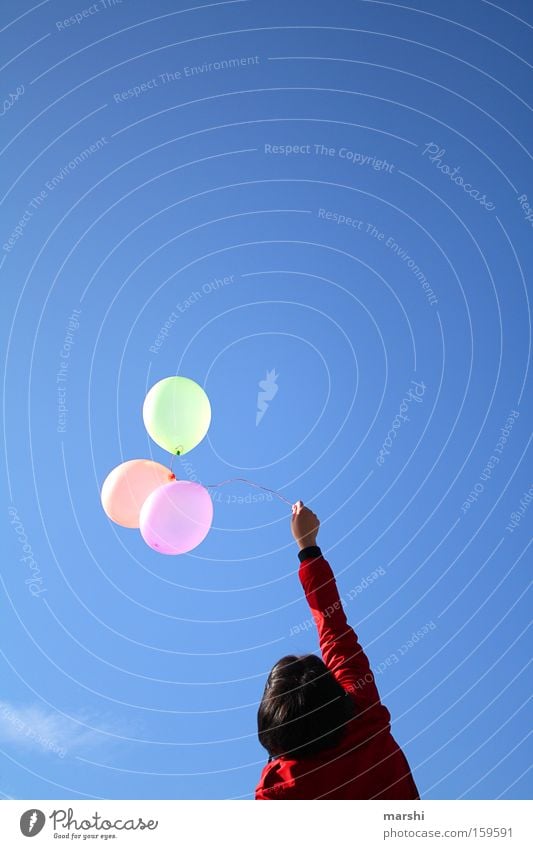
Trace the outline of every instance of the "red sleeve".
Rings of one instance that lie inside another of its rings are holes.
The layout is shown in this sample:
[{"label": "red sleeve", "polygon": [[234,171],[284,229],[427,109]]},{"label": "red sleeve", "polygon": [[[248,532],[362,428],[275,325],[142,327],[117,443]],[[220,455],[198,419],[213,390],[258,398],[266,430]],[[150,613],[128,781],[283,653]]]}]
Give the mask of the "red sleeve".
[{"label": "red sleeve", "polygon": [[367,657],[358,641],[357,635],[348,623],[338,591],[334,575],[330,566],[323,556],[303,560],[300,565],[299,576],[318,631],[320,649],[325,664],[343,688],[352,694],[357,702],[368,707],[381,704],[374,677]]}]

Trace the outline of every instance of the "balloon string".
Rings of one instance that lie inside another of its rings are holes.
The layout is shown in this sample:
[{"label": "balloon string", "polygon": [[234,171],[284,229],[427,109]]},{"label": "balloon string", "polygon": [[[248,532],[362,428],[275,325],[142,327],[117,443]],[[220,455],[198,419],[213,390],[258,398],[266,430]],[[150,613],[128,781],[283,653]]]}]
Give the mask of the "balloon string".
[{"label": "balloon string", "polygon": [[209,485],[205,484],[205,488],[212,488],[217,487],[230,482],[236,481],[240,481],[272,493],[286,503],[292,506],[292,502],[279,493],[273,490],[253,482],[245,478],[236,477],[234,478],[230,478],[218,483]]},{"label": "balloon string", "polygon": [[179,450],[174,453],[171,456],[170,469],[170,473],[175,479],[175,475],[173,471],[173,467],[174,457],[176,456],[180,456],[181,452]]},{"label": "balloon string", "polygon": [[[258,484],[245,478],[239,477],[227,479],[215,484],[205,484],[204,486],[209,489],[218,487],[230,482],[239,481],[247,483],[250,485],[264,490],[270,492],[292,507],[292,502],[278,492]],[[172,455],[170,466],[170,472],[175,479],[175,475],[173,472],[173,467],[174,455]],[[181,455],[180,454],[179,450],[176,455],[177,456]]]}]

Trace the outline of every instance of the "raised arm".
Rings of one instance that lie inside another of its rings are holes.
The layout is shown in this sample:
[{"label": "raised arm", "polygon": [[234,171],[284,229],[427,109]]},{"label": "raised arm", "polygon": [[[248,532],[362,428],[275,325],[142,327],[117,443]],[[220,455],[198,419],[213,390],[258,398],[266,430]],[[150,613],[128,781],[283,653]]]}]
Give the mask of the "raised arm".
[{"label": "raised arm", "polygon": [[316,538],[320,523],[316,515],[300,501],[293,505],[291,530],[299,548],[299,576],[318,631],[320,649],[325,664],[344,689],[351,693],[362,706],[368,707],[381,705],[374,677],[367,657],[358,641],[357,635],[347,621],[332,570],[316,543]]}]

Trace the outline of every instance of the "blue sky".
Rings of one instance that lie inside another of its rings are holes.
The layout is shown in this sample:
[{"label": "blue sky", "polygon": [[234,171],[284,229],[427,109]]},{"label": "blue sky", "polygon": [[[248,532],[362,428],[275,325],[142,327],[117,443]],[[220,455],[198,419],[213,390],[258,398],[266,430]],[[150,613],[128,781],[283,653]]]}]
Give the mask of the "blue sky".
[{"label": "blue sky", "polygon": [[[240,476],[310,505],[321,518],[320,544],[336,572],[346,611],[372,661],[382,697],[424,798],[528,798],[528,568],[531,563],[531,241],[533,186],[530,152],[531,12],[528,2],[429,2],[410,7],[391,2],[227,2],[195,5],[175,2],[71,3],[50,1],[3,8],[2,198],[4,515],[0,714],[0,792],[6,798],[250,798],[266,757],[256,738],[256,711],[268,670],[281,655],[318,650],[299,584],[287,504],[241,482],[213,489],[214,524],[204,543],[186,556],[164,557],[147,548],[138,532],[112,525],[100,507],[99,488],[111,467],[135,457],[171,460],[145,433],[141,412],[146,389],[161,378],[180,373],[202,384],[212,402],[212,424],[203,442],[173,465],[178,477],[210,484]],[[257,418],[261,381],[276,387]]]}]

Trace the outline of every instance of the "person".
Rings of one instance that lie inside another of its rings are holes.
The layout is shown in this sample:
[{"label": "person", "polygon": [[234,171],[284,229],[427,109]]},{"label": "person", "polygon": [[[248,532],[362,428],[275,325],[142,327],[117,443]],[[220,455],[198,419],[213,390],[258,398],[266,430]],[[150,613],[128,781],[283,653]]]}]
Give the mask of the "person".
[{"label": "person", "polygon": [[331,568],[316,542],[320,523],[315,513],[298,501],[292,507],[291,532],[299,548],[299,577],[317,628],[322,660],[314,654],[284,656],[276,663],[269,674],[258,711],[258,735],[269,756],[255,791],[256,800],[295,799],[420,799],[419,793],[406,757],[391,733],[391,715],[380,699],[368,660],[353,629],[348,625]]}]

